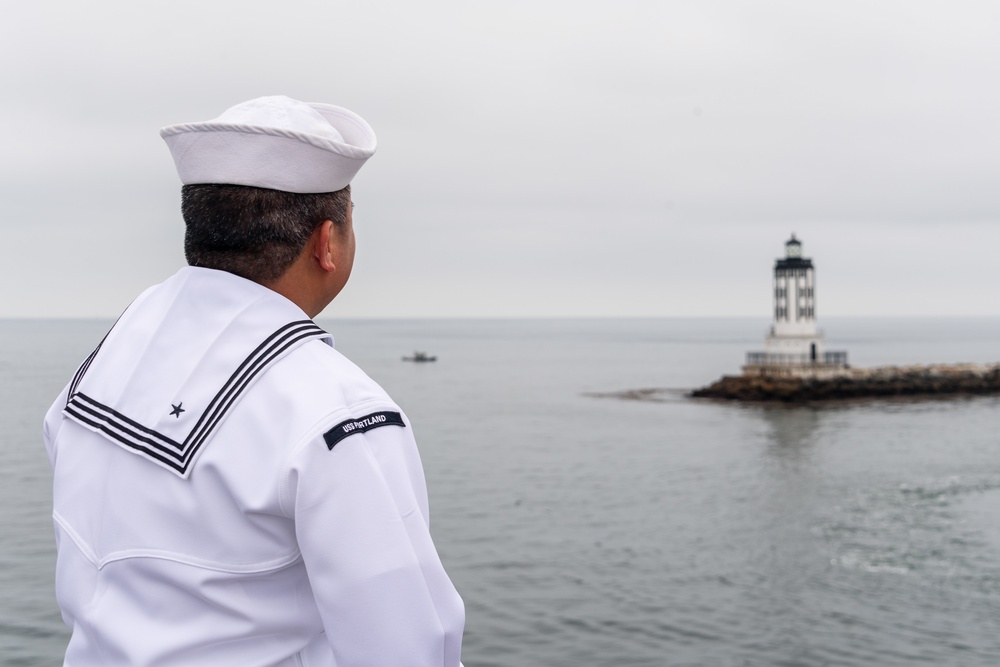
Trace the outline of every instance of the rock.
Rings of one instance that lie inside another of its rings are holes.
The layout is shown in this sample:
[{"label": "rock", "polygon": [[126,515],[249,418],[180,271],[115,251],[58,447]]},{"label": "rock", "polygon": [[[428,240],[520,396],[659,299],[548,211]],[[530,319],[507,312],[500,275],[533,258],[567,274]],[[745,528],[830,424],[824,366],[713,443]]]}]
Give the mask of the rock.
[{"label": "rock", "polygon": [[780,375],[770,375],[763,373],[725,376],[711,385],[691,392],[691,397],[746,401],[803,402],[822,400],[850,399],[874,397],[974,395],[1000,393],[1000,365],[980,366],[961,364],[957,365],[940,365],[857,369],[848,374],[830,377],[811,377],[807,371],[799,375],[784,373]]}]

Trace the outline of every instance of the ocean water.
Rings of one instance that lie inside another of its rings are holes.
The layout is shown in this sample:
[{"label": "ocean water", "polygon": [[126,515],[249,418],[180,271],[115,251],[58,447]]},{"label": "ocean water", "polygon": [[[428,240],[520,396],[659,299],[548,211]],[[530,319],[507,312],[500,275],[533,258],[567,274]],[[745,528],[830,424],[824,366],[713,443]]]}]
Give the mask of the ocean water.
[{"label": "ocean water", "polygon": [[[389,391],[411,417],[420,444],[431,496],[432,531],[446,567],[466,601],[468,617],[463,658],[467,667],[670,665],[1000,665],[1000,397],[770,407],[694,401],[685,392],[738,370],[746,351],[760,349],[768,322],[762,319],[659,319],[655,320],[528,320],[320,321],[337,336],[337,345]],[[0,665],[58,665],[67,637],[53,599],[49,473],[38,431],[44,410],[111,322],[0,320],[0,578]],[[847,349],[853,365],[1000,361],[1000,319],[824,319],[829,349]],[[630,401],[594,395],[639,388],[667,388],[657,402]],[[400,357],[421,348],[439,357],[434,364],[410,364]]]}]

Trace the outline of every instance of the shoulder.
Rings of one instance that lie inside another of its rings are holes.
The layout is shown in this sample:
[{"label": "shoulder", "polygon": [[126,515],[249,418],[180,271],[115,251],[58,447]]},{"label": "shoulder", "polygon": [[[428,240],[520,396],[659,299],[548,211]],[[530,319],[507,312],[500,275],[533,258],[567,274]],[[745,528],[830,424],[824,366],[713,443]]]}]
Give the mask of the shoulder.
[{"label": "shoulder", "polygon": [[315,340],[299,346],[268,371],[264,384],[271,391],[294,395],[296,410],[308,412],[319,421],[328,422],[357,417],[365,410],[391,409],[398,410],[394,402],[380,385],[341,353],[321,340]]},{"label": "shoulder", "polygon": [[[220,469],[232,465],[234,459],[245,462],[262,475],[271,476],[276,470],[280,479],[288,475],[290,469],[320,471],[319,460],[328,466],[332,449],[324,436],[338,425],[359,422],[372,415],[398,413],[403,423],[390,430],[388,416],[385,422],[372,423],[367,431],[359,427],[351,431],[382,438],[391,430],[395,436],[413,439],[402,411],[380,386],[351,361],[321,340],[312,340],[290,350],[262,373],[245,393],[229,419],[220,427],[214,445],[204,454],[206,462],[218,460]],[[342,439],[350,440],[346,433]]]},{"label": "shoulder", "polygon": [[279,482],[279,503],[286,515],[291,516],[294,508],[311,507],[321,504],[331,496],[331,484],[343,490],[356,487],[360,479],[370,479],[374,475],[404,513],[416,508],[426,517],[426,494],[421,463],[409,419],[384,390],[361,369],[336,350],[320,340],[302,345],[269,371],[269,384],[273,389],[295,387],[294,407],[283,398],[278,400],[288,408],[277,408],[287,423],[299,422],[294,437],[288,439]]}]

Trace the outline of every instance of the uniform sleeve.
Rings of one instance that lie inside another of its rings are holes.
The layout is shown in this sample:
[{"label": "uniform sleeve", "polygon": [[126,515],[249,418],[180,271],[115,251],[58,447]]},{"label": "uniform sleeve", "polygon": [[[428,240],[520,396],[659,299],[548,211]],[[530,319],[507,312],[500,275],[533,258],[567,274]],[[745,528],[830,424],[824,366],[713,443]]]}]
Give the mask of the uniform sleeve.
[{"label": "uniform sleeve", "polygon": [[44,419],[42,431],[43,441],[50,464],[53,468],[55,465],[56,451],[55,450],[55,439],[63,420],[62,411],[66,404],[69,390],[69,385],[67,384],[48,410]]},{"label": "uniform sleeve", "polygon": [[295,521],[297,538],[309,579],[338,665],[351,666],[459,667],[465,608],[442,566],[429,532],[424,478],[413,436],[404,417],[404,425],[387,424],[343,436],[331,445],[323,435],[345,417],[341,414],[293,452],[283,489],[282,504]]}]

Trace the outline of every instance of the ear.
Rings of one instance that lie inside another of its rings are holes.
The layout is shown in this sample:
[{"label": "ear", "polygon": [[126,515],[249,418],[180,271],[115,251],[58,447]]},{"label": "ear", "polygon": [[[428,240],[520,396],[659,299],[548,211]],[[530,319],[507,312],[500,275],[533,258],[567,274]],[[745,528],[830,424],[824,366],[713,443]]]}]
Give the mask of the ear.
[{"label": "ear", "polygon": [[313,255],[321,269],[328,272],[333,272],[337,268],[334,262],[334,252],[337,239],[333,229],[333,221],[327,220],[317,227],[313,234],[312,244],[313,248]]}]

